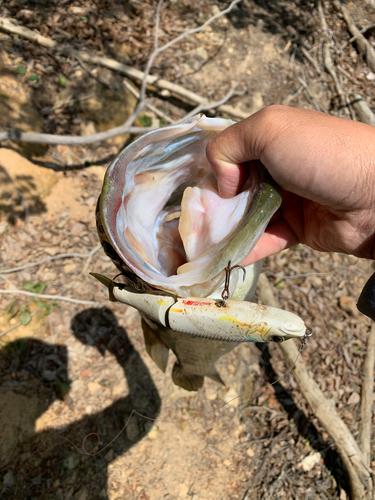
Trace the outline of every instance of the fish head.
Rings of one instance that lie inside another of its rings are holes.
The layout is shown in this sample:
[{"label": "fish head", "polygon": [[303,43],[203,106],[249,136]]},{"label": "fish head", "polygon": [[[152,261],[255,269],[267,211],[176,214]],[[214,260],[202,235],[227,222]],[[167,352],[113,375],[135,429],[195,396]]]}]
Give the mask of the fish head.
[{"label": "fish head", "polygon": [[198,115],[178,124],[153,131],[136,140],[118,155],[108,168],[97,208],[98,232],[106,252],[124,274],[128,284],[142,291],[155,289],[183,297],[191,296],[202,297],[212,296],[224,282],[226,266],[230,260],[233,265],[241,263],[250,252],[265,229],[270,219],[281,203],[281,196],[278,187],[270,180],[262,167],[254,168],[240,193],[231,199],[224,199],[219,196],[216,179],[205,153],[207,144],[214,136],[235,122],[218,118],[208,118],[203,115]]}]

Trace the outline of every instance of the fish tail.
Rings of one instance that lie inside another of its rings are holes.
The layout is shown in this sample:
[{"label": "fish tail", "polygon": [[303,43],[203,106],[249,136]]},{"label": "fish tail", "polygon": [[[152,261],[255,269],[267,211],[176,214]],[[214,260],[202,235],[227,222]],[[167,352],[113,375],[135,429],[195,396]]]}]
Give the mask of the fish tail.
[{"label": "fish tail", "polygon": [[195,374],[186,373],[181,365],[177,362],[173,365],[172,375],[172,379],[175,384],[176,385],[186,390],[191,391],[196,391],[203,386],[204,376]]}]

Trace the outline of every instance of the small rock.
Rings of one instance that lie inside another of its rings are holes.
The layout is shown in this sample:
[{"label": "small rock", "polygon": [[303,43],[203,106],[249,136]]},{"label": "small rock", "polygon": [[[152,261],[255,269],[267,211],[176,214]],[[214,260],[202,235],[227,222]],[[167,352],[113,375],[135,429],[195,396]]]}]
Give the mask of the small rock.
[{"label": "small rock", "polygon": [[86,488],[85,487],[81,487],[75,494],[74,493],[73,500],[87,500],[88,496],[88,492]]},{"label": "small rock", "polygon": [[225,400],[226,404],[235,408],[237,408],[239,403],[239,399],[238,394],[235,388],[233,387],[231,387],[225,396]]},{"label": "small rock", "polygon": [[62,464],[65,469],[73,470],[78,464],[79,463],[79,459],[77,456],[73,454],[69,454],[63,459]]},{"label": "small rock", "polygon": [[126,437],[131,441],[136,441],[138,438],[140,434],[138,423],[134,417],[132,417],[128,423],[127,427],[126,428]]},{"label": "small rock", "polygon": [[57,279],[57,274],[56,273],[52,271],[49,271],[44,274],[43,279],[46,282],[51,282]]},{"label": "small rock", "polygon": [[91,196],[93,197],[89,197],[86,201],[86,204],[89,206],[93,206],[95,205],[97,201],[97,197],[95,196]]},{"label": "small rock", "polygon": [[156,440],[159,436],[159,431],[157,427],[155,426],[154,425],[148,433],[147,436],[149,440]]},{"label": "small rock", "polygon": [[360,401],[361,400],[360,395],[356,392],[354,390],[350,396],[347,402],[348,405],[357,405]]},{"label": "small rock", "polygon": [[93,121],[87,121],[82,123],[81,124],[81,135],[84,136],[92,135],[96,133],[96,130],[95,125]]},{"label": "small rock", "polygon": [[286,453],[286,458],[289,462],[290,461],[294,459],[294,454],[292,450],[290,449],[288,449]]},{"label": "small rock", "polygon": [[357,316],[359,313],[354,300],[352,297],[345,296],[341,296],[343,297],[340,297],[339,302],[340,308],[349,314],[353,316]]},{"label": "small rock", "polygon": [[71,230],[71,235],[76,236],[78,236],[82,234],[86,229],[85,225],[79,222],[78,222],[74,224]]},{"label": "small rock", "polygon": [[67,274],[75,270],[76,270],[76,264],[70,263],[71,264],[66,264],[63,269],[65,274]]},{"label": "small rock", "polygon": [[3,486],[9,488],[10,488],[13,486],[14,482],[14,476],[12,471],[10,470],[4,475],[3,482]]},{"label": "small rock", "polygon": [[253,449],[252,448],[248,448],[246,451],[246,453],[249,457],[253,457],[254,455],[255,454]]},{"label": "small rock", "polygon": [[45,252],[51,256],[55,256],[59,251],[59,247],[55,246],[56,247],[46,247],[43,249]]},{"label": "small rock", "polygon": [[229,467],[233,464],[232,463],[230,460],[226,459],[223,461],[223,464],[227,467]]},{"label": "small rock", "polygon": [[102,387],[99,383],[95,382],[89,382],[88,385],[88,390],[93,393],[94,393],[102,389]]},{"label": "small rock", "polygon": [[208,55],[206,49],[203,47],[199,47],[193,51],[193,55],[194,54],[199,58],[205,61],[208,59]]},{"label": "small rock", "polygon": [[322,459],[320,453],[318,452],[312,452],[307,456],[298,464],[298,468],[302,469],[304,472],[308,472],[312,470],[314,467],[320,463]]},{"label": "small rock", "polygon": [[113,386],[111,391],[113,397],[123,396],[126,394],[127,390],[126,386],[123,380],[121,382]]},{"label": "small rock", "polygon": [[114,450],[112,449],[110,449],[106,454],[104,457],[105,461],[108,463],[112,462],[114,458]]},{"label": "small rock", "polygon": [[4,233],[8,228],[8,222],[6,221],[4,221],[0,223],[0,234]]},{"label": "small rock", "polygon": [[375,80],[375,75],[374,73],[370,71],[366,76],[366,78],[368,81],[372,81]]},{"label": "small rock", "polygon": [[259,110],[263,108],[264,107],[264,103],[262,95],[260,92],[254,92],[254,93],[252,97],[252,109],[254,112]]}]

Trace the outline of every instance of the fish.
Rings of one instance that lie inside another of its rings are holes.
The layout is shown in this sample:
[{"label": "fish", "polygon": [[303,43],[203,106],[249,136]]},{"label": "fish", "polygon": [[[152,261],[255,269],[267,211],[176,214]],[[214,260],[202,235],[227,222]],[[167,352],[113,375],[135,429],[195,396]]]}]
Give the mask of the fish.
[{"label": "fish", "polygon": [[279,341],[303,336],[305,331],[303,321],[291,313],[251,303],[262,266],[261,261],[242,269],[241,264],[254,247],[281,203],[281,191],[261,164],[253,168],[240,193],[229,199],[220,198],[215,176],[205,154],[207,142],[235,122],[221,118],[210,118],[200,113],[177,124],[152,131],[137,139],[121,152],[108,167],[96,210],[97,230],[104,250],[121,272],[123,283],[117,283],[107,277],[91,273],[108,287],[111,300],[117,300],[136,307],[141,312],[141,323],[147,352],[160,369],[165,372],[167,367],[169,351],[173,351],[177,359],[172,370],[172,379],[175,384],[189,391],[196,391],[203,385],[205,376],[224,384],[214,364],[218,359],[244,341]]}]

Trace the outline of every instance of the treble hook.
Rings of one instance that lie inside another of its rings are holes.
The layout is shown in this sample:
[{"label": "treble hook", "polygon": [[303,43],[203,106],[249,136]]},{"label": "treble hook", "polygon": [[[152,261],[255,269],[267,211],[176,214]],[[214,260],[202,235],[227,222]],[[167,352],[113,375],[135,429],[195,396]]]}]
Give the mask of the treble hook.
[{"label": "treble hook", "polygon": [[229,298],[229,288],[231,275],[234,269],[241,269],[243,272],[243,281],[245,281],[246,275],[246,270],[243,266],[239,265],[234,265],[236,266],[231,267],[231,261],[228,261],[228,264],[224,271],[226,272],[225,277],[224,288],[222,294],[221,293],[222,300],[217,300],[216,302],[216,306],[219,307],[227,307],[227,302],[226,302]]}]

